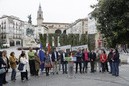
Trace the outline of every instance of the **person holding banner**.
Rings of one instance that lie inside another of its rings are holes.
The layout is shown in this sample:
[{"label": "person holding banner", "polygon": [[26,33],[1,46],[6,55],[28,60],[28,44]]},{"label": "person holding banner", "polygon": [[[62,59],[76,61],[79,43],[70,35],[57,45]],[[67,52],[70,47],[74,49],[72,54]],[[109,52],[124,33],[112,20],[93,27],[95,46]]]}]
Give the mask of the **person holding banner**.
[{"label": "person holding banner", "polygon": [[65,58],[67,55],[65,52],[65,50],[62,50],[61,57],[61,62],[62,66],[63,74],[67,74],[67,65],[68,63],[65,59]]},{"label": "person holding banner", "polygon": [[74,67],[73,54],[74,53],[70,52],[69,57],[66,57],[66,61],[68,61],[68,76],[71,80],[74,76]]},{"label": "person holding banner", "polygon": [[87,73],[88,64],[89,60],[89,53],[86,48],[85,50],[84,48],[83,57],[83,73]]},{"label": "person holding banner", "polygon": [[82,56],[81,49],[78,49],[78,51],[75,56],[76,56],[76,60],[77,58],[76,63],[76,74],[78,71],[78,66],[79,64],[80,72],[81,74],[82,72]]}]

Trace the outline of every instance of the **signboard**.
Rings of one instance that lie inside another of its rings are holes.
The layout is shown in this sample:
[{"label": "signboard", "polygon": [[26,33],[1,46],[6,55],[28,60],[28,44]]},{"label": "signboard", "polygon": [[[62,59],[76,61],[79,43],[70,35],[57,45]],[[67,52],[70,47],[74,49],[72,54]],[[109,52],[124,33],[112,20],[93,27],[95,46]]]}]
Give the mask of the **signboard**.
[{"label": "signboard", "polygon": [[74,46],[72,47],[72,51],[77,51],[78,49],[82,49],[87,48],[88,50],[88,45],[83,45],[79,46]]},{"label": "signboard", "polygon": [[71,57],[73,58],[69,57],[65,57],[65,60],[68,61],[76,61],[77,60],[76,57]]},{"label": "signboard", "polygon": [[68,45],[64,46],[56,47],[56,49],[57,51],[69,49],[71,50],[71,45]]}]

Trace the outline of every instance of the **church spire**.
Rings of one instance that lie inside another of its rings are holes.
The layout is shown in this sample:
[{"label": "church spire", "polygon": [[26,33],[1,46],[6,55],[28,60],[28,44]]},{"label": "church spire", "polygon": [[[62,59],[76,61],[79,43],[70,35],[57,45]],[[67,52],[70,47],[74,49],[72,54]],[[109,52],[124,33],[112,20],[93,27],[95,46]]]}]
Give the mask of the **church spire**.
[{"label": "church spire", "polygon": [[39,10],[37,11],[42,11],[41,4],[39,2]]},{"label": "church spire", "polygon": [[41,4],[39,4],[39,8],[37,14],[37,25],[42,25],[43,21],[43,12],[41,6]]}]

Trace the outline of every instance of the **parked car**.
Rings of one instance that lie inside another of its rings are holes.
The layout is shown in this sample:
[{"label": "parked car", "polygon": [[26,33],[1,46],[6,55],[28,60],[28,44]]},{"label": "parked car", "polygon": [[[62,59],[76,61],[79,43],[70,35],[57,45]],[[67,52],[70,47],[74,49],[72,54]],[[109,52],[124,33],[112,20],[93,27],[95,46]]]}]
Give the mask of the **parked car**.
[{"label": "parked car", "polygon": [[2,44],[2,47],[5,48],[9,48],[10,46],[10,44]]}]

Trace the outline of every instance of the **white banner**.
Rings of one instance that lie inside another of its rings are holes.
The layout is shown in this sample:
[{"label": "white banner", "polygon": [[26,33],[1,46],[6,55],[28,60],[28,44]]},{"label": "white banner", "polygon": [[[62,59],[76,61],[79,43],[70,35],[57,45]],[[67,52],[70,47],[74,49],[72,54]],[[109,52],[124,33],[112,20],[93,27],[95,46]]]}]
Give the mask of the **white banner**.
[{"label": "white banner", "polygon": [[71,50],[71,45],[68,45],[64,46],[56,47],[56,49],[57,51],[69,49]]},{"label": "white banner", "polygon": [[88,50],[88,45],[82,45],[78,46],[74,46],[72,47],[72,51],[77,51],[78,49],[82,49],[87,48]]}]

